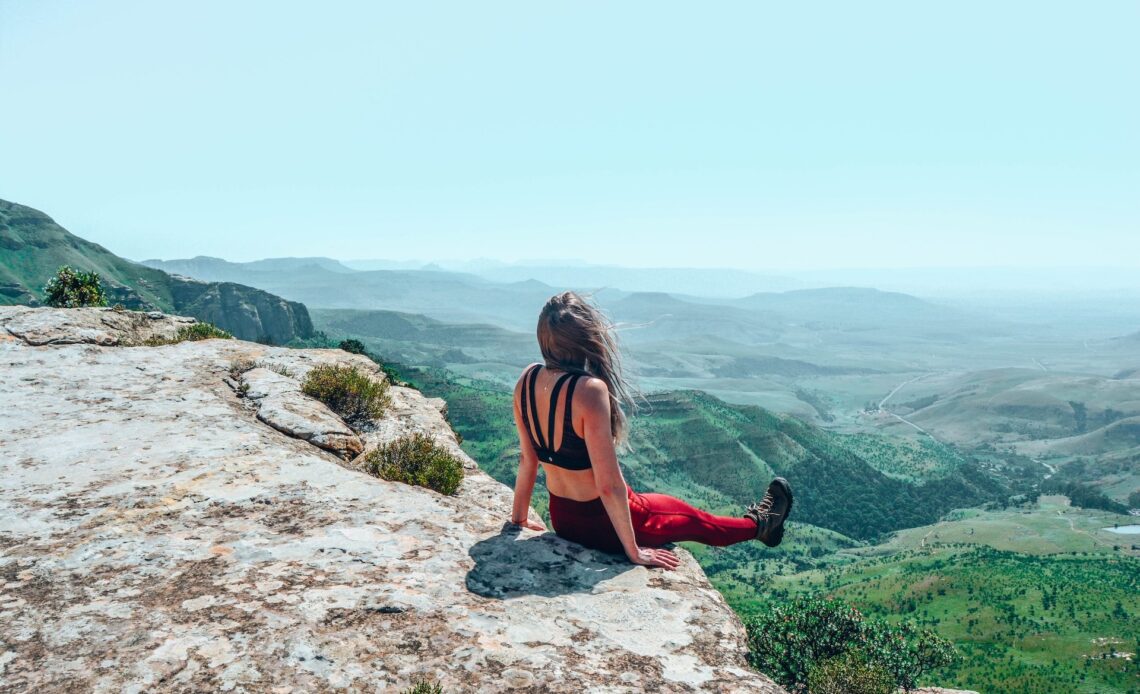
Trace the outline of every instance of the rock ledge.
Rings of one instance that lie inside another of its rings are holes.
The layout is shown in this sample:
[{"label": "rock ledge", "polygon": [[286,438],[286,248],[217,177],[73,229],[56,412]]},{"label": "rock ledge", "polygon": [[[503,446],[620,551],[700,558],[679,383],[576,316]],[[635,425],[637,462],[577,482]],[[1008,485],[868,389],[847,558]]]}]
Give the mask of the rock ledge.
[{"label": "rock ledge", "polygon": [[[232,340],[212,340],[155,347],[129,347],[152,322],[171,333],[183,319],[85,309],[61,310],[0,307],[0,398],[7,405],[0,430],[0,691],[400,691],[422,676],[439,682],[445,691],[668,692],[707,691],[780,692],[780,687],[744,666],[744,634],[740,623],[689,556],[675,573],[653,572],[543,534],[505,529],[512,494],[464,456],[467,476],[455,497],[372,478],[328,450],[268,426],[227,381],[232,363],[252,360],[286,369],[298,379],[315,364],[340,362],[374,368],[366,359],[336,350],[291,350]],[[440,412],[442,402],[393,386],[393,406],[374,431],[358,437],[364,449],[411,431],[424,431],[462,455]],[[292,387],[255,373],[246,394],[268,399]]]}]

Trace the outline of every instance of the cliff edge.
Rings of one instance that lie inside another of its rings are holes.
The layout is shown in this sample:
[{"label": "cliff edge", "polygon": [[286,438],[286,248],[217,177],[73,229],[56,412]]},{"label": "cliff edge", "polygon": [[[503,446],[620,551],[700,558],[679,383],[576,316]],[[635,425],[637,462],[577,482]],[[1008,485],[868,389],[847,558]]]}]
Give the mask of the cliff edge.
[{"label": "cliff edge", "polygon": [[[291,350],[235,340],[212,340],[155,347],[134,346],[153,336],[168,337],[192,319],[103,309],[36,309],[0,306],[0,469],[0,691],[324,691],[400,691],[420,679],[437,680],[445,692],[522,690],[592,692],[783,691],[768,679],[745,668],[744,628],[688,554],[677,572],[650,571],[540,533],[506,529],[512,494],[462,453],[442,414],[444,404],[408,388],[392,387],[393,405],[373,430],[353,437],[333,414],[299,393],[299,380],[316,363],[352,363],[380,375],[371,361],[336,350]],[[428,433],[464,459],[467,478],[453,497],[372,477],[353,466],[352,455],[412,431]],[[264,367],[235,376],[235,363]]]}]

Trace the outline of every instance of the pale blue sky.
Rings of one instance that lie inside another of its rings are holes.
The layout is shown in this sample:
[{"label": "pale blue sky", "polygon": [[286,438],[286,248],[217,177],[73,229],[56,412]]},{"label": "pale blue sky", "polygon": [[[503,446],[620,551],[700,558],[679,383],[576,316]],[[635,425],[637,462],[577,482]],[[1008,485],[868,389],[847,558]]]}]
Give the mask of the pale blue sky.
[{"label": "pale blue sky", "polygon": [[433,3],[137,2],[0,0],[0,197],[41,208],[76,233],[132,258],[214,255],[240,260],[283,255],[323,255],[345,258],[572,258],[631,265],[685,265],[777,269],[983,265],[1139,265],[1140,252],[1140,2],[777,3]]}]

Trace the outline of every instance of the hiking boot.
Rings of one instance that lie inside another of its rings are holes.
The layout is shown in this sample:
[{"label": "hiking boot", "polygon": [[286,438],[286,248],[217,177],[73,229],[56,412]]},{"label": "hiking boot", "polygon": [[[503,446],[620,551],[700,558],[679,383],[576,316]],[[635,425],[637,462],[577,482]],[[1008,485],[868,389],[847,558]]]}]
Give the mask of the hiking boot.
[{"label": "hiking boot", "polygon": [[789,483],[783,478],[777,477],[770,484],[761,502],[749,505],[744,516],[753,520],[758,526],[757,536],[766,546],[775,547],[781,543],[784,531],[783,523],[789,515],[793,504],[793,496]]}]

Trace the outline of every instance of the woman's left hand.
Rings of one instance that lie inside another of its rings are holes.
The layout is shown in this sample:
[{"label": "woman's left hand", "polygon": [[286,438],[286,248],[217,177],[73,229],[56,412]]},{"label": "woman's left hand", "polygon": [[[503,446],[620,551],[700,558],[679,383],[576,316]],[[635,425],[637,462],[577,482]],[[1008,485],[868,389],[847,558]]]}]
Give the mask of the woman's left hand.
[{"label": "woman's left hand", "polygon": [[520,523],[515,523],[516,526],[535,531],[544,532],[548,529],[541,521],[537,521],[529,518]]}]

